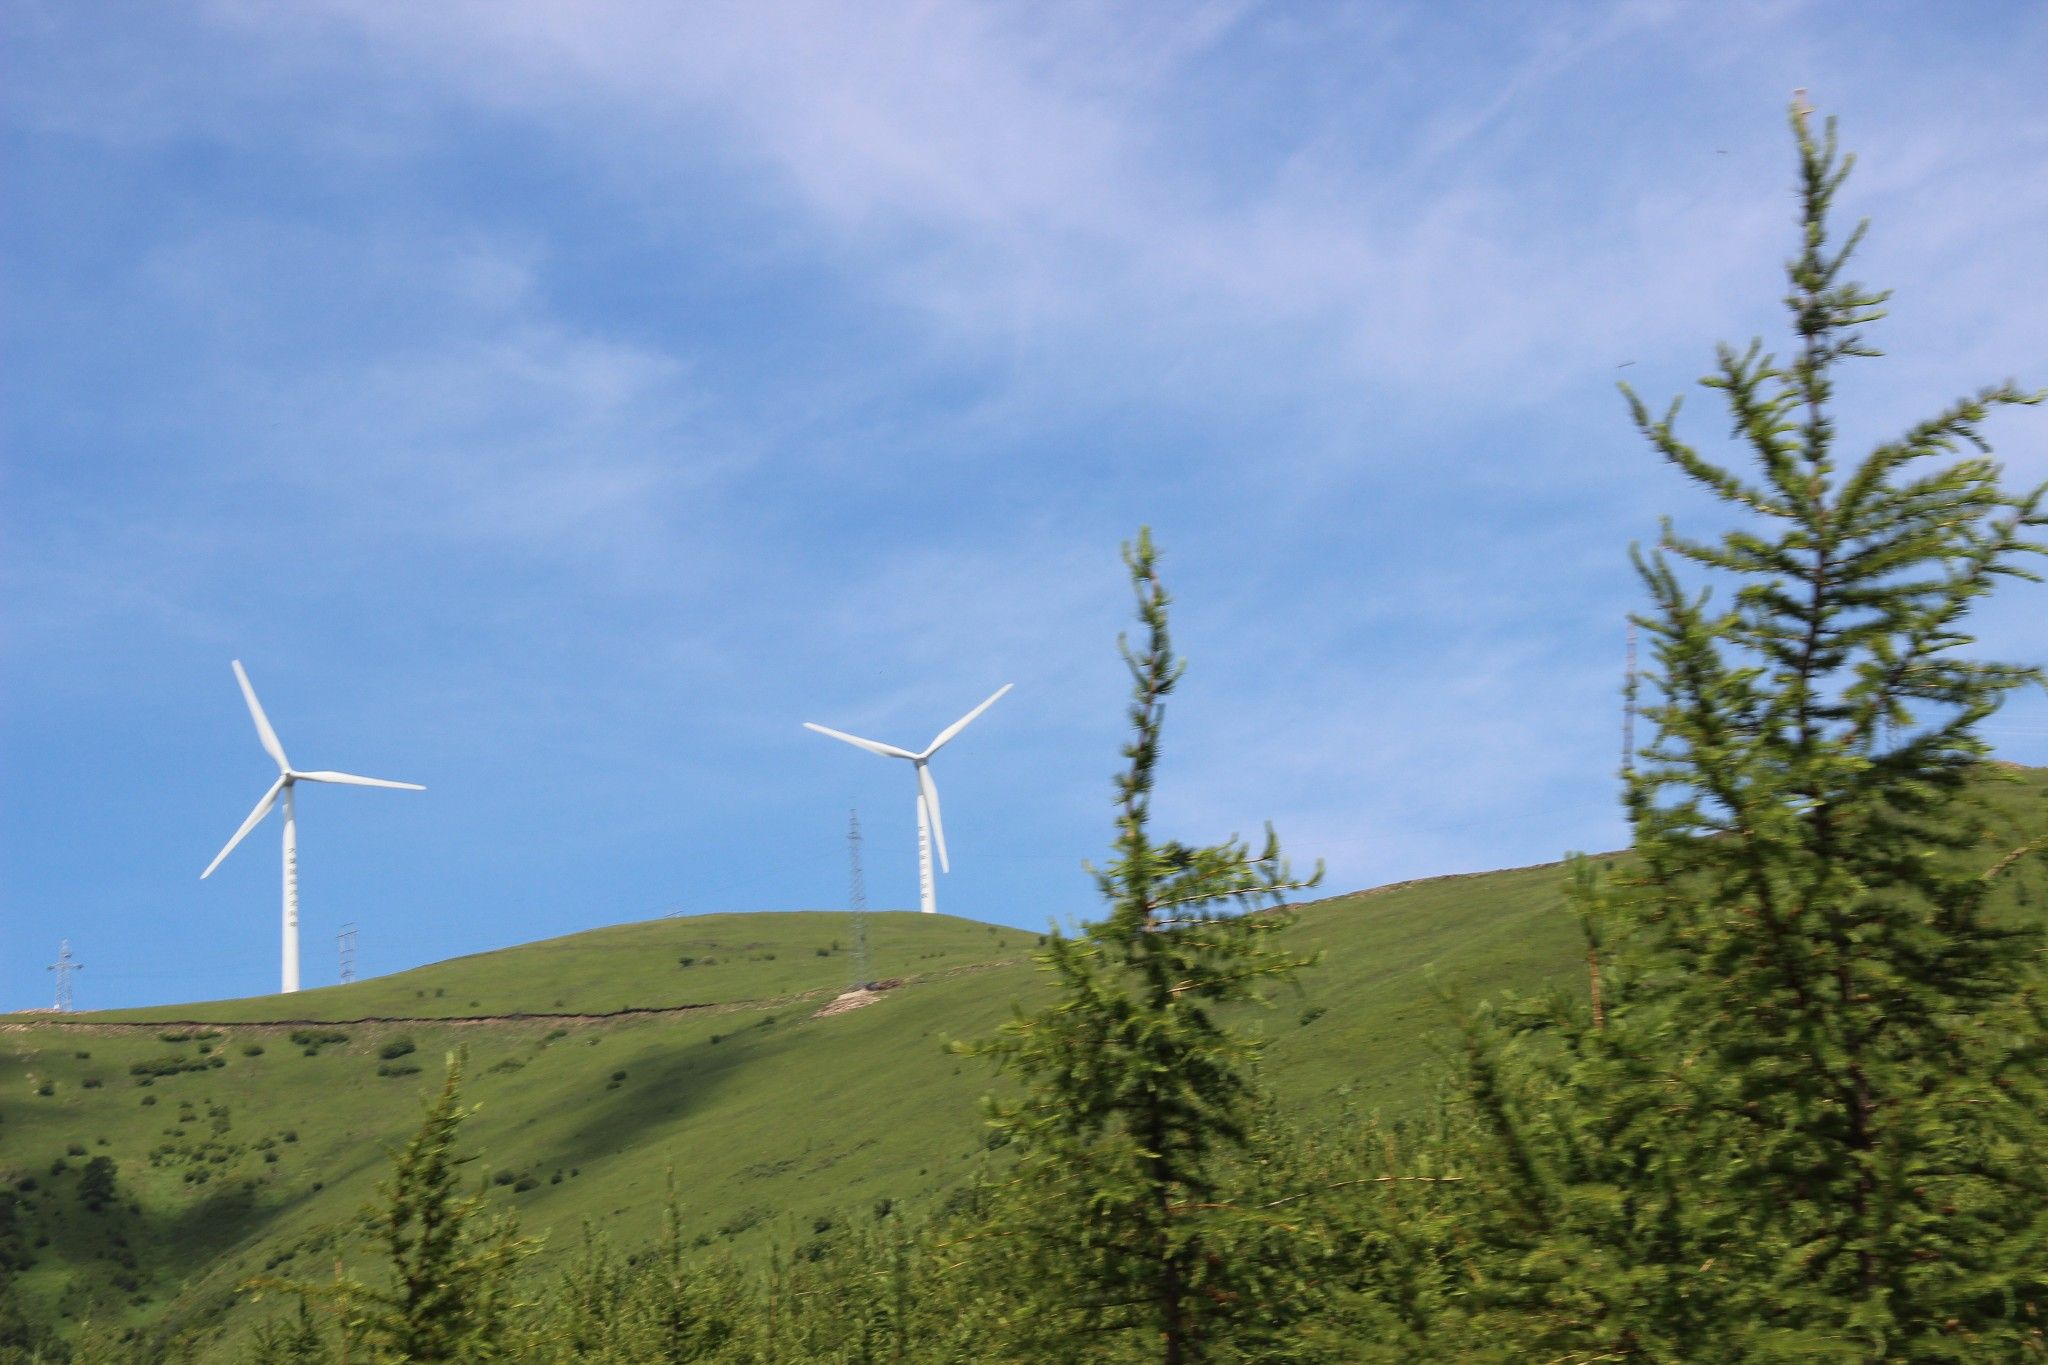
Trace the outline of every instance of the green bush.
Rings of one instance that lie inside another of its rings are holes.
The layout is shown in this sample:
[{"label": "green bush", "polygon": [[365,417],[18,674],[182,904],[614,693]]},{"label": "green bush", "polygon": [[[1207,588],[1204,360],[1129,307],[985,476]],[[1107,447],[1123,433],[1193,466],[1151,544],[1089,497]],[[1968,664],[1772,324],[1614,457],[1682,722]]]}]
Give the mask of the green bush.
[{"label": "green bush", "polygon": [[351,1036],[342,1031],[306,1028],[293,1030],[289,1036],[292,1042],[303,1047],[317,1048],[328,1045],[347,1043]]},{"label": "green bush", "polygon": [[188,1057],[182,1054],[173,1053],[135,1062],[129,1067],[129,1074],[139,1077],[167,1077],[185,1072],[204,1071],[214,1064],[214,1059]]},{"label": "green bush", "polygon": [[88,1210],[98,1212],[103,1206],[117,1199],[115,1162],[108,1156],[93,1156],[82,1169],[77,1189],[78,1198]]}]

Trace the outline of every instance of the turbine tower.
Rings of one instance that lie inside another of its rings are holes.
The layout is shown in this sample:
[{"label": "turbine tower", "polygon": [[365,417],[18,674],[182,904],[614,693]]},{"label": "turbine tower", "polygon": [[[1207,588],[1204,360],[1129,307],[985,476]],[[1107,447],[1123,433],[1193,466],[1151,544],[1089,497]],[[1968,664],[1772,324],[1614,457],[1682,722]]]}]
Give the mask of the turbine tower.
[{"label": "turbine tower", "polygon": [[414,790],[426,789],[418,784],[378,779],[332,771],[301,771],[291,768],[280,742],[262,708],[239,660],[231,664],[254,722],[261,745],[278,765],[279,776],[237,831],[200,876],[204,881],[282,797],[283,819],[282,992],[291,993],[300,990],[297,871],[297,843],[293,787],[300,781]]},{"label": "turbine tower", "polygon": [[932,845],[936,842],[940,867],[950,873],[936,788],[927,766],[931,757],[1012,688],[1013,684],[1006,684],[978,706],[944,730],[921,752],[913,752],[888,744],[858,737],[807,721],[804,727],[882,756],[904,759],[913,763],[918,786],[917,804],[921,909],[925,914],[936,913],[935,889],[932,862]]}]

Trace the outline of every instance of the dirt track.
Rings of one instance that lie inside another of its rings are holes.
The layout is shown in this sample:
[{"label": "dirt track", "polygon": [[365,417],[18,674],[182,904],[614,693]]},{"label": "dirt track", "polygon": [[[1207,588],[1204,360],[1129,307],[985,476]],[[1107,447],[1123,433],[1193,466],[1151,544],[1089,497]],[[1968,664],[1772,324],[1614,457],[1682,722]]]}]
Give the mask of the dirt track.
[{"label": "dirt track", "polygon": [[[53,1013],[0,1015],[0,1033],[22,1033],[41,1030],[86,1034],[113,1034],[183,1029],[261,1033],[307,1028],[397,1025],[423,1027],[443,1026],[466,1027],[528,1023],[560,1026],[598,1024],[641,1018],[737,1012],[799,1004],[820,998],[833,999],[842,993],[838,987],[823,987],[779,996],[736,1001],[648,1007],[629,1007],[610,1012],[588,1013],[519,1012],[495,1015],[417,1016],[363,1016],[351,1018],[296,1018],[253,1021],[227,1021],[197,1018],[163,1018],[140,1021],[110,1021],[63,1018]],[[1008,959],[960,966],[876,984],[886,991],[926,981],[1012,966],[1023,959]]]}]

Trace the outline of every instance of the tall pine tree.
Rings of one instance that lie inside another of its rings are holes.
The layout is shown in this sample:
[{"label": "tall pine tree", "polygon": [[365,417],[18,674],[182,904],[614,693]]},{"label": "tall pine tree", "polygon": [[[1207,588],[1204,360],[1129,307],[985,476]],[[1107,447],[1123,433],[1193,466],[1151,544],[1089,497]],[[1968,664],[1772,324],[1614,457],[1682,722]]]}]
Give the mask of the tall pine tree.
[{"label": "tall pine tree", "polygon": [[1717,463],[1678,435],[1676,404],[1660,417],[1628,393],[1637,425],[1663,459],[1731,508],[1733,529],[1702,539],[1666,526],[1658,548],[1636,559],[1652,605],[1639,619],[1655,644],[1653,739],[1627,775],[1636,860],[1604,880],[1582,867],[1577,895],[1594,951],[1603,1014],[1557,1008],[1524,1015],[1543,1029],[1511,1045],[1486,1028],[1472,1033],[1473,1097],[1490,1124],[1489,1167],[1500,1192],[1485,1234],[1497,1258],[1485,1291],[1534,1345],[1636,1358],[1993,1360],[2048,1350],[2048,1076],[2039,933],[1995,898],[2036,849],[2001,844],[1985,791],[1996,778],[1977,728],[2014,690],[2042,681],[2036,669],[1967,658],[1966,616],[2002,577],[2031,577],[2044,494],[2006,492],[1980,430],[1992,410],[2041,400],[2009,383],[1983,389],[1852,460],[1840,452],[1833,407],[1838,366],[1876,353],[1863,336],[1886,299],[1845,275],[1863,227],[1836,245],[1827,218],[1852,161],[1794,105],[1802,233],[1786,299],[1796,342],[1787,356],[1724,347],[1707,385],[1725,397],[1743,463]]},{"label": "tall pine tree", "polygon": [[1247,1143],[1257,1092],[1251,1066],[1258,1044],[1246,1027],[1217,1011],[1262,1000],[1264,987],[1307,964],[1270,946],[1291,918],[1277,908],[1295,882],[1270,829],[1258,850],[1236,840],[1205,847],[1156,839],[1150,825],[1165,706],[1184,669],[1171,650],[1164,589],[1148,531],[1124,549],[1146,638],[1141,648],[1120,642],[1133,682],[1127,764],[1116,780],[1117,834],[1113,861],[1095,874],[1109,914],[1072,939],[1054,932],[1040,961],[1057,982],[1057,1001],[976,1048],[1023,1084],[1022,1098],[992,1105],[993,1123],[1021,1152],[1006,1231],[1023,1247],[1010,1268],[1035,1277],[1052,1316],[1023,1324],[1006,1349],[1054,1359],[1148,1358],[1174,1365],[1239,1356],[1229,1346],[1238,1327],[1270,1311],[1266,1265],[1230,1251],[1253,1242],[1270,1220],[1231,1201],[1224,1169]]}]

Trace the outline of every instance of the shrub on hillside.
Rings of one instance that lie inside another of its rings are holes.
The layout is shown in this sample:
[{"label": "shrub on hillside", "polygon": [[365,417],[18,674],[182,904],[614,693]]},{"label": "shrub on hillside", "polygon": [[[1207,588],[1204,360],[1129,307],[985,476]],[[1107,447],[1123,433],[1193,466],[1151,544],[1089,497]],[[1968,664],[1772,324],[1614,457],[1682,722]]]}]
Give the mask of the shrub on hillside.
[{"label": "shrub on hillside", "polygon": [[90,1211],[97,1212],[118,1198],[116,1183],[117,1170],[114,1161],[109,1156],[99,1155],[91,1158],[81,1171],[77,1191],[80,1202]]},{"label": "shrub on hillside", "polygon": [[173,1076],[185,1072],[204,1071],[220,1063],[217,1058],[198,1058],[176,1053],[136,1061],[129,1068],[129,1073],[133,1076],[145,1078]]},{"label": "shrub on hillside", "polygon": [[302,1028],[293,1030],[289,1036],[293,1043],[303,1047],[316,1049],[327,1045],[348,1043],[350,1035],[342,1031],[327,1029]]}]

